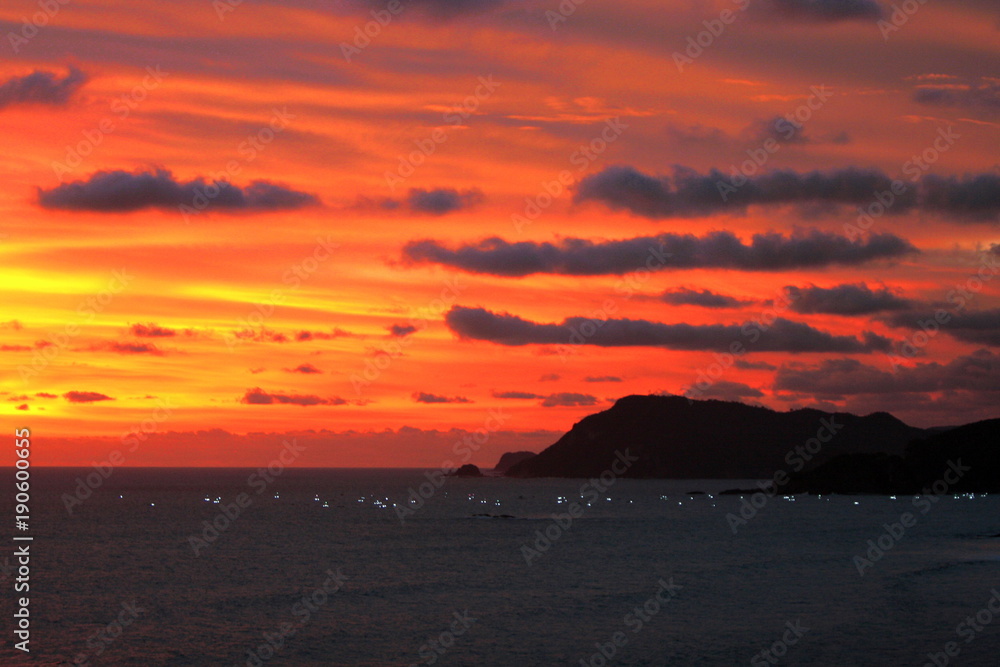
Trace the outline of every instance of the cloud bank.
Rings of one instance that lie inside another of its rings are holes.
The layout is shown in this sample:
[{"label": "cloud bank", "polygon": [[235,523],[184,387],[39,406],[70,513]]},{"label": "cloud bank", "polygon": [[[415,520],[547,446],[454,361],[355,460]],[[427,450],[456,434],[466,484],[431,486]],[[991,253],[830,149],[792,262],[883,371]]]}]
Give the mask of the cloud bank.
[{"label": "cloud bank", "polygon": [[257,180],[244,187],[239,187],[223,181],[210,182],[201,177],[188,181],[179,181],[165,168],[152,171],[125,172],[120,170],[96,172],[87,179],[59,185],[51,189],[38,189],[38,202],[43,208],[54,209],[105,212],[127,212],[150,208],[198,207],[200,201],[206,202],[204,207],[233,211],[268,211],[296,209],[320,203],[316,196],[265,180]]},{"label": "cloud bank", "polygon": [[890,350],[892,341],[871,332],[864,332],[862,340],[851,336],[834,335],[813,328],[805,324],[779,318],[769,326],[759,322],[736,324],[691,325],[686,323],[668,324],[643,320],[621,319],[594,320],[582,317],[567,318],[558,324],[535,323],[507,313],[494,313],[485,309],[455,306],[445,315],[445,322],[452,332],[464,339],[487,341],[506,346],[517,346],[533,344],[554,345],[571,345],[580,344],[604,347],[660,347],[677,350],[728,351],[736,341],[750,351],[769,352],[844,352],[861,353]]},{"label": "cloud bank", "polygon": [[403,261],[413,264],[436,263],[474,273],[516,277],[542,273],[569,275],[619,275],[642,268],[664,269],[718,268],[748,271],[780,271],[836,265],[857,265],[876,260],[898,258],[918,251],[907,241],[890,233],[872,234],[866,239],[851,240],[843,236],[812,230],[787,236],[774,232],[755,234],[748,245],[730,231],[715,231],[699,237],[689,234],[670,234],[611,241],[595,241],[570,237],[557,242],[511,242],[494,237],[453,249],[436,240],[420,240],[407,243],[403,249]]}]

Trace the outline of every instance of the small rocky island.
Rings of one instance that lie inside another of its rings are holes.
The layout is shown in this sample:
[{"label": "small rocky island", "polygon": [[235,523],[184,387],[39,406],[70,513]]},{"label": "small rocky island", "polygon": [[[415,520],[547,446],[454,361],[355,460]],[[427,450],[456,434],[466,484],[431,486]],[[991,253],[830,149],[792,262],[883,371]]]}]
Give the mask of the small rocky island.
[{"label": "small rocky island", "polygon": [[457,477],[483,477],[482,473],[478,467],[472,464],[464,464],[451,475]]}]

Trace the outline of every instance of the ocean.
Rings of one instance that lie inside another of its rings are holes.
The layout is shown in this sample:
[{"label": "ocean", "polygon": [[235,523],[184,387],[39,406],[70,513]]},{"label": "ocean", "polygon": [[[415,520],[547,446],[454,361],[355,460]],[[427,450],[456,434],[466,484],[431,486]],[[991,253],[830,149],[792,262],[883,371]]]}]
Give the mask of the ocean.
[{"label": "ocean", "polygon": [[[718,495],[723,489],[753,487],[752,480],[613,480],[611,485],[569,479],[446,478],[420,470],[290,469],[275,474],[247,469],[114,469],[106,480],[90,469],[32,469],[30,543],[11,540],[2,552],[3,645],[0,662],[6,665],[585,665],[831,665],[1000,665],[1000,499],[995,495],[922,497]],[[30,654],[15,650],[15,597],[30,597]],[[18,575],[14,549],[30,544],[30,593],[13,592]],[[5,518],[14,516],[12,491],[0,503]]]}]

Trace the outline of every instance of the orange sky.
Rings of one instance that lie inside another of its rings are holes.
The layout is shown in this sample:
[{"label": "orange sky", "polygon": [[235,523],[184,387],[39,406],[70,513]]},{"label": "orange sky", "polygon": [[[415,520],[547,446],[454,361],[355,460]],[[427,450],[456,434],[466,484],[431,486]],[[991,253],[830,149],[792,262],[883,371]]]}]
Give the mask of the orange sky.
[{"label": "orange sky", "polygon": [[[770,333],[704,387],[704,395],[783,408],[810,406],[866,413],[884,409],[917,426],[996,418],[1000,376],[1000,254],[1000,140],[1000,15],[992,1],[929,2],[904,21],[879,1],[785,0],[677,2],[586,2],[564,17],[556,1],[411,0],[365,43],[354,38],[386,3],[266,2],[123,2],[76,0],[43,17],[37,3],[17,0],[0,6],[0,122],[4,127],[0,166],[1,412],[10,428],[29,426],[37,436],[36,465],[88,465],[122,449],[128,465],[256,465],[271,459],[285,436],[312,442],[301,466],[436,466],[454,456],[454,443],[481,428],[489,433],[470,460],[490,466],[503,450],[544,448],[579,419],[630,393],[683,393],[717,362],[742,324],[762,318],[790,285],[809,294],[813,308],[780,308],[784,334]],[[881,177],[906,183],[906,196],[856,235],[857,207],[872,204]],[[668,263],[649,273],[616,240],[642,248],[648,237],[678,243]],[[727,202],[716,185],[752,156],[768,157]],[[568,333],[575,317],[611,319],[601,334],[574,345]],[[911,321],[944,311],[954,325],[920,341]],[[203,207],[190,195],[218,179],[232,186]],[[775,254],[753,246],[754,234],[780,234]],[[149,434],[133,451],[123,443],[135,431]],[[708,45],[688,62],[688,37]],[[970,290],[959,308],[955,286]]]}]

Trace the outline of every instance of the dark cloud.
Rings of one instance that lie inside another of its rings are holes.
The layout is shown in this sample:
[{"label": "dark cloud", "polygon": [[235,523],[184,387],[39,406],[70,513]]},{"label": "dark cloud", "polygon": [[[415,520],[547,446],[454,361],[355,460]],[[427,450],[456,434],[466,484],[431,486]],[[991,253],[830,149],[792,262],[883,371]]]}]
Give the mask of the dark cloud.
[{"label": "dark cloud", "polygon": [[658,297],[664,302],[673,305],[690,305],[713,309],[738,307],[747,303],[730,296],[716,293],[706,289],[699,291],[684,287],[666,291]]},{"label": "dark cloud", "polygon": [[561,379],[560,375],[552,373],[547,374],[543,374],[539,379],[539,381],[557,381]]},{"label": "dark cloud", "polygon": [[769,363],[760,361],[756,362],[749,361],[742,359],[737,359],[734,361],[734,365],[737,369],[748,370],[776,370],[777,367]]},{"label": "dark cloud", "polygon": [[851,135],[846,131],[840,131],[827,134],[824,139],[830,143],[836,145],[846,145],[851,143],[852,141]]},{"label": "dark cloud", "polygon": [[886,319],[887,323],[895,327],[929,331],[941,330],[962,341],[979,345],[987,345],[993,347],[1000,347],[1000,308],[974,311],[959,311],[940,309],[936,311],[911,311],[893,314]]},{"label": "dark cloud", "polygon": [[872,290],[864,283],[843,284],[828,288],[823,288],[812,285],[803,287],[789,286],[784,287],[791,301],[790,308],[795,312],[806,314],[864,315],[878,312],[906,310],[914,307],[915,302],[898,296],[886,288]]},{"label": "dark cloud", "polygon": [[993,78],[983,78],[977,81],[971,82],[950,81],[946,83],[922,84],[918,86],[913,95],[913,99],[920,104],[953,107],[961,107],[973,109],[983,109],[994,112],[1000,111],[1000,80]]},{"label": "dark cloud", "polygon": [[571,317],[558,324],[538,324],[510,314],[497,314],[484,309],[455,306],[446,315],[445,320],[448,327],[461,338],[489,341],[500,345],[515,346],[532,344],[565,345],[583,344],[605,347],[646,346],[682,350],[728,351],[735,342],[742,343],[746,349],[762,352],[858,352],[884,351],[891,348],[891,341],[866,331],[862,341],[852,336],[837,336],[813,328],[805,324],[778,318],[769,327],[759,323],[698,325],[657,323],[644,320],[619,319],[593,320],[582,317]]},{"label": "dark cloud", "polygon": [[[724,212],[743,213],[750,205],[843,205],[866,206],[875,201],[876,193],[891,192],[893,179],[878,170],[853,168],[802,173],[789,170],[779,170],[750,178],[737,189],[732,186],[732,176],[715,169],[703,175],[690,168],[677,166],[671,176],[648,176],[629,166],[613,166],[582,179],[574,195],[574,202],[599,201],[613,209],[624,210],[649,218],[705,216]],[[906,189],[896,196],[888,213],[902,214],[915,209],[973,220],[995,220],[1000,214],[1000,175],[987,172],[960,177],[927,175],[917,186],[904,182]]]},{"label": "dark cloud", "polygon": [[286,343],[291,341],[286,334],[262,327],[258,329],[248,328],[233,332],[234,339],[257,342],[265,342]]},{"label": "dark cloud", "polygon": [[974,221],[995,221],[1000,219],[1000,173],[981,173],[961,177],[930,174],[921,179],[920,203],[923,209],[935,212],[950,214]]},{"label": "dark cloud", "polygon": [[193,207],[203,200],[207,208],[235,211],[268,211],[296,209],[320,203],[315,195],[294,190],[282,185],[263,180],[254,181],[242,188],[223,181],[208,182],[201,177],[185,182],[176,180],[169,170],[157,169],[153,171],[126,172],[121,170],[97,172],[85,180],[62,184],[49,190],[38,189],[38,202],[43,208],[108,212],[126,212],[149,208],[164,208]]},{"label": "dark cloud", "polygon": [[622,378],[615,376],[588,376],[584,378],[584,381],[590,383],[613,382],[622,382]]},{"label": "dark cloud", "polygon": [[592,395],[579,393],[565,392],[560,393],[554,393],[545,397],[541,404],[544,407],[592,406],[598,404],[598,399]]},{"label": "dark cloud", "polygon": [[811,143],[811,139],[805,136],[804,125],[798,122],[794,123],[781,116],[776,116],[765,120],[759,120],[752,123],[743,130],[744,137],[755,142],[764,142],[768,140],[772,140],[782,145]]},{"label": "dark cloud", "polygon": [[411,211],[437,215],[442,215],[463,209],[469,208],[484,201],[484,197],[481,191],[474,189],[460,192],[454,189],[444,188],[432,189],[434,190],[416,189],[410,189],[407,198],[407,203]]},{"label": "dark cloud", "polygon": [[764,396],[762,392],[743,383],[724,380],[715,380],[707,389],[699,390],[699,398],[713,398],[722,400],[737,401],[743,398],[756,398]]},{"label": "dark cloud", "polygon": [[469,399],[464,397],[450,397],[423,392],[415,392],[411,395],[414,401],[420,403],[434,404],[449,403],[468,403],[473,402]]},{"label": "dark cloud", "polygon": [[265,327],[255,329],[251,328],[235,331],[232,335],[237,339],[258,342],[288,343],[293,341],[302,342],[317,340],[332,340],[343,337],[360,337],[360,335],[340,328],[334,328],[330,332],[301,330],[290,336],[284,333],[269,329]]},{"label": "dark cloud", "polygon": [[45,392],[39,392],[35,394],[35,396],[40,398],[53,399],[57,398],[57,395],[51,393]]},{"label": "dark cloud", "polygon": [[293,373],[308,374],[320,374],[323,372],[313,365],[308,363],[304,363],[294,368],[288,369],[283,369],[287,372]]},{"label": "dark cloud", "polygon": [[70,391],[63,394],[63,397],[68,401],[72,403],[85,403],[109,400],[114,400],[113,398],[102,393],[86,391]]},{"label": "dark cloud", "polygon": [[404,337],[414,333],[419,330],[415,325],[403,324],[395,324],[388,327],[390,334],[395,337]]},{"label": "dark cloud", "polygon": [[[403,7],[412,7],[417,13],[434,20],[448,20],[466,16],[494,11],[506,4],[508,0],[403,0]],[[362,13],[366,18],[370,18],[372,7],[371,3],[365,0],[347,0],[347,6]]]},{"label": "dark cloud", "polygon": [[644,174],[629,166],[613,166],[582,179],[574,195],[574,201],[598,200],[615,209],[624,209],[648,218],[661,218],[710,215],[722,211],[743,212],[751,204],[770,205],[797,203],[865,203],[873,197],[874,192],[889,189],[892,179],[876,170],[849,169],[801,174],[788,170],[780,170],[750,179],[734,192],[720,190],[720,184],[730,184],[731,176],[713,168],[705,176],[688,167],[676,166],[672,176],[655,177]]},{"label": "dark cloud", "polygon": [[461,191],[449,188],[424,189],[416,188],[409,190],[405,199],[359,197],[353,208],[367,210],[396,211],[407,210],[412,213],[439,216],[465,209],[471,208],[485,201],[485,197],[479,189],[473,189]]},{"label": "dark cloud", "polygon": [[132,325],[129,330],[133,335],[140,337],[171,337],[176,335],[176,330],[160,326],[151,322],[146,324],[138,323]]},{"label": "dark cloud", "polygon": [[882,8],[876,0],[763,0],[763,8],[770,13],[793,19],[809,21],[831,22],[849,20],[878,20],[884,16]]},{"label": "dark cloud", "polygon": [[777,115],[772,117],[753,121],[745,127],[736,135],[732,135],[719,128],[697,124],[687,125],[672,123],[667,124],[664,131],[671,145],[680,148],[699,149],[703,152],[710,150],[723,150],[727,153],[737,152],[741,154],[749,148],[759,147],[770,140],[781,146],[823,143],[841,145],[850,143],[850,135],[845,131],[831,132],[818,136],[806,135],[804,125],[793,119]]},{"label": "dark cloud", "polygon": [[451,249],[434,240],[409,241],[403,248],[404,261],[411,263],[435,263],[455,267],[468,272],[506,276],[524,276],[539,273],[571,275],[595,275],[622,274],[646,267],[653,269],[723,268],[750,271],[777,271],[838,265],[856,265],[875,260],[897,258],[917,251],[908,241],[888,233],[870,235],[867,239],[850,240],[846,237],[816,230],[786,236],[773,232],[754,235],[749,246],[728,230],[712,232],[702,237],[686,234],[663,234],[656,236],[599,242],[576,238],[563,239],[557,243],[524,241],[511,243],[496,237]]},{"label": "dark cloud", "polygon": [[817,366],[782,366],[775,375],[774,389],[813,395],[838,400],[846,396],[869,394],[906,394],[961,390],[977,392],[1000,392],[1000,357],[987,350],[980,350],[970,355],[961,356],[944,365],[937,363],[919,363],[914,366],[897,366],[895,371],[880,369],[853,359],[841,359],[825,360]]},{"label": "dark cloud", "polygon": [[324,398],[314,395],[307,395],[272,393],[265,392],[261,388],[248,389],[240,400],[240,403],[257,405],[280,404],[289,404],[303,406],[328,405],[341,405],[348,404],[346,400],[340,397]]},{"label": "dark cloud", "polygon": [[335,328],[330,332],[301,330],[295,334],[294,338],[298,341],[319,340],[330,340],[342,337],[355,337],[356,334],[339,328]]},{"label": "dark cloud", "polygon": [[726,146],[732,141],[732,137],[719,128],[699,124],[691,125],[683,125],[671,123],[666,126],[665,131],[671,143],[678,146],[687,145],[700,145],[704,144]]},{"label": "dark cloud", "polygon": [[61,79],[54,73],[38,70],[25,76],[10,78],[0,86],[0,109],[19,104],[36,104],[52,106],[65,106],[73,96],[88,80],[88,75],[70,65],[67,74]]},{"label": "dark cloud", "polygon": [[495,391],[491,395],[495,398],[504,399],[541,399],[545,397],[542,395],[529,392],[519,391],[511,391],[499,392]]},{"label": "dark cloud", "polygon": [[86,349],[90,351],[106,351],[121,354],[150,354],[156,356],[163,356],[164,352],[154,344],[150,343],[110,341],[104,341],[90,346]]}]

